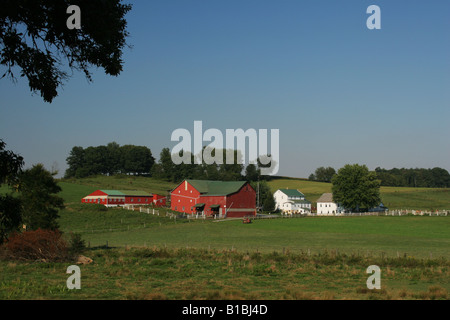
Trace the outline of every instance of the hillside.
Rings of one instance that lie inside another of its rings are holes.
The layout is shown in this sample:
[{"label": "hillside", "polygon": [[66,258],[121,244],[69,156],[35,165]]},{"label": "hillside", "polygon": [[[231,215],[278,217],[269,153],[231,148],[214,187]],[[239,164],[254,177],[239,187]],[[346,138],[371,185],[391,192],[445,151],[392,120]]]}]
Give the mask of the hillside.
[{"label": "hillside", "polygon": [[[62,195],[67,202],[79,202],[81,198],[98,189],[140,190],[165,195],[178,184],[146,177],[128,176],[96,176],[82,179],[66,179],[59,181],[63,189]],[[381,187],[381,197],[384,204],[390,209],[438,210],[450,210],[450,188],[423,188],[389,187]],[[267,183],[273,192],[281,188],[297,189],[304,193],[307,199],[313,203],[324,193],[331,192],[331,184],[300,179],[283,177],[274,179]]]},{"label": "hillside", "polygon": [[[435,210],[450,210],[450,188],[422,188],[400,187],[381,187],[381,197],[384,205],[391,209]],[[273,192],[281,188],[298,189],[305,194],[306,198],[313,203],[324,193],[331,192],[332,184],[299,179],[286,178],[282,179],[274,179],[268,183]]]}]

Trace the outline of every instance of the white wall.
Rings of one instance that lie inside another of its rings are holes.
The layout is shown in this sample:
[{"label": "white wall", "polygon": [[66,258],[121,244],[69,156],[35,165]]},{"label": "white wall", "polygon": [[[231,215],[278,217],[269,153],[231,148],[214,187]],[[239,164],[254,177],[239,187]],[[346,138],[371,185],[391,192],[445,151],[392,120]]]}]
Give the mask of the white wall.
[{"label": "white wall", "polygon": [[330,202],[318,202],[317,205],[317,214],[320,215],[328,215],[337,214],[338,210],[338,207],[336,203]]}]

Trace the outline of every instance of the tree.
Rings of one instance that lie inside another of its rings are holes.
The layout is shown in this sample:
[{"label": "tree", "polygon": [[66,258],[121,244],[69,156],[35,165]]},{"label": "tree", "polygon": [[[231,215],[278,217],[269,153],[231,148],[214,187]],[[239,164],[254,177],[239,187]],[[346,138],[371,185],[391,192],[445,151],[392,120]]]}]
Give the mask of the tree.
[{"label": "tree", "polygon": [[128,174],[138,174],[140,175],[145,174],[149,174],[153,165],[155,161],[149,148],[142,146],[126,145],[121,147],[122,161],[122,172]]},{"label": "tree", "polygon": [[9,150],[5,150],[6,144],[4,141],[0,139],[0,184],[6,183],[9,185],[16,183],[18,175],[21,171],[22,167],[24,164],[24,160],[21,156],[16,154]]},{"label": "tree", "polygon": [[315,180],[322,182],[331,182],[332,178],[336,173],[335,169],[331,167],[326,167],[328,168],[322,167],[320,167],[316,169],[314,176],[315,176]]},{"label": "tree", "polygon": [[251,163],[246,167],[245,172],[245,177],[247,181],[258,181],[260,177],[260,169],[258,169],[256,165],[252,163]]},{"label": "tree", "polygon": [[66,170],[65,177],[68,178],[75,177],[77,178],[84,177],[84,175],[82,171],[85,164],[85,152],[83,148],[79,146],[74,146],[70,152],[69,157],[65,160],[68,165],[68,169]]},{"label": "tree", "polygon": [[57,90],[69,76],[64,61],[72,72],[75,70],[83,72],[88,80],[92,82],[92,76],[89,69],[93,67],[103,68],[106,74],[116,76],[120,74],[123,68],[122,51],[126,45],[127,31],[127,23],[124,17],[131,9],[131,5],[121,4],[121,0],[81,0],[75,1],[81,11],[81,29],[69,29],[67,25],[68,18],[67,9],[72,3],[68,0],[3,0],[1,4],[0,17],[0,65],[6,67],[6,71],[2,77],[6,76],[16,81],[15,68],[20,68],[20,77],[27,77],[31,92],[39,92],[44,101],[51,103],[58,94]]},{"label": "tree", "polygon": [[164,180],[172,181],[173,176],[175,169],[175,165],[172,160],[171,153],[169,148],[163,148],[160,154],[159,163],[158,161],[159,167],[159,174],[160,174],[159,178],[166,179]]},{"label": "tree", "polygon": [[64,200],[56,195],[62,190],[57,184],[50,172],[46,170],[42,164],[37,164],[21,173],[19,177],[19,196],[22,206],[22,219],[27,228],[33,230],[41,229],[54,230],[58,229],[57,219],[59,218],[58,211],[64,208]]},{"label": "tree", "polygon": [[15,197],[11,195],[0,195],[0,244],[3,244],[8,238],[8,236],[11,232],[20,230],[18,229],[22,221],[21,210],[21,204],[20,200]]},{"label": "tree", "polygon": [[[19,229],[22,220],[21,211],[21,205],[20,200],[10,194],[0,195],[0,245],[8,238],[8,234]],[[5,183],[14,188],[18,182],[18,177],[22,170],[24,163],[23,158],[9,150],[5,150],[6,144],[0,138],[0,185]]]},{"label": "tree", "polygon": [[[260,173],[260,178],[265,180],[268,179],[267,175],[270,175],[277,166],[278,165],[276,161],[271,157],[273,156],[269,154],[267,155],[262,155],[257,158],[257,166]],[[266,172],[265,175],[261,175],[261,171],[262,169]]]},{"label": "tree", "polygon": [[254,181],[250,182],[250,184],[254,189],[257,193],[257,200],[258,198],[258,190],[259,192],[259,206],[264,208],[262,209],[265,211],[274,211],[275,207],[275,202],[273,194],[267,182],[263,180],[264,181]]},{"label": "tree", "polygon": [[332,185],[333,201],[340,204],[346,209],[358,212],[363,209],[370,209],[377,206],[381,203],[380,192],[380,181],[378,180],[375,172],[370,172],[366,166],[357,164],[351,165],[348,164],[339,170],[332,180]]}]

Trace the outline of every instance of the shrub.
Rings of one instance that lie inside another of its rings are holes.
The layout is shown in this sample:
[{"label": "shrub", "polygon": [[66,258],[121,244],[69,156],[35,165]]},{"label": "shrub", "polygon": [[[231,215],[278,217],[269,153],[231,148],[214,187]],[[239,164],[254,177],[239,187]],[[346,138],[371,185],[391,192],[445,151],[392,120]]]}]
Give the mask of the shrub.
[{"label": "shrub", "polygon": [[21,233],[16,233],[12,235],[4,246],[5,251],[4,252],[7,259],[14,260],[39,261],[48,262],[63,261],[68,258],[68,252],[67,243],[63,240],[61,231],[45,230],[39,229],[34,231],[28,231]]},{"label": "shrub", "polygon": [[71,233],[70,244],[69,252],[73,255],[77,255],[81,253],[86,249],[86,245],[85,240],[82,239],[81,234],[75,233]]}]

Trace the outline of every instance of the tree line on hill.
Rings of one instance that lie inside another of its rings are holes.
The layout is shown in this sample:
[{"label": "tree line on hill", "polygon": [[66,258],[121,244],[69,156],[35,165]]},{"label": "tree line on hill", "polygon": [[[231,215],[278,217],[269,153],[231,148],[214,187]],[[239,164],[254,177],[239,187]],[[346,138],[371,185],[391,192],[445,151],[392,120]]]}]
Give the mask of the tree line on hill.
[{"label": "tree line on hill", "polygon": [[150,149],[144,146],[125,145],[121,146],[115,142],[111,142],[105,146],[89,147],[85,148],[78,146],[73,147],[66,161],[68,165],[68,167],[65,173],[65,178],[82,178],[94,175],[106,175],[125,174],[146,175],[150,174],[151,169],[155,161]]},{"label": "tree line on hill", "polygon": [[[271,166],[263,164],[258,158],[257,163],[251,163],[246,166],[240,162],[241,156],[240,151],[233,150],[234,164],[226,164],[226,150],[222,150],[223,164],[210,163],[203,158],[200,164],[194,164],[195,156],[190,153],[184,154],[185,157],[191,160],[191,164],[174,164],[170,148],[163,148],[156,163],[151,151],[148,147],[129,145],[121,146],[114,141],[105,146],[89,147],[85,148],[78,146],[73,147],[66,160],[68,167],[65,173],[65,178],[83,178],[95,175],[116,175],[120,174],[148,176],[161,180],[178,183],[186,179],[226,181],[249,181],[255,190],[259,190],[260,206],[272,211],[275,205],[271,191],[266,181],[269,177],[261,175],[261,168]],[[215,156],[216,150],[212,150],[210,155]],[[183,150],[178,155],[183,156]]]},{"label": "tree line on hill", "polygon": [[[395,168],[388,170],[377,167],[374,172],[381,186],[404,187],[418,187],[441,188],[450,188],[450,175],[448,171],[438,167],[430,169],[418,168],[412,169],[400,168],[402,169]],[[321,182],[332,182],[332,179],[337,173],[335,169],[331,167],[320,167],[315,170],[315,172],[309,176],[309,180]]]},{"label": "tree line on hill", "polygon": [[[251,181],[265,180],[267,178],[261,175],[261,168],[268,167],[257,160],[257,164],[251,163],[246,166],[238,161],[241,157],[240,152],[234,149],[234,164],[226,164],[226,152],[222,152],[223,160],[223,164],[209,163],[202,158],[201,164],[194,164],[195,156],[189,153],[184,156],[190,159],[192,164],[174,164],[171,151],[167,148],[162,149],[158,162],[156,162],[150,149],[144,146],[127,145],[121,146],[115,142],[111,142],[105,146],[89,147],[85,148],[78,146],[73,147],[69,155],[66,160],[68,167],[65,173],[65,178],[82,178],[94,175],[114,175],[118,174],[150,176],[162,180],[173,182],[179,182],[185,179],[234,181],[244,180]],[[179,154],[183,156],[183,150]],[[215,150],[211,151],[214,155]]]}]

